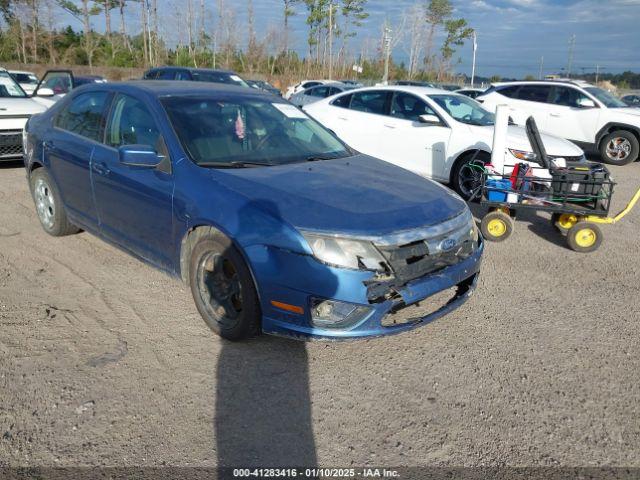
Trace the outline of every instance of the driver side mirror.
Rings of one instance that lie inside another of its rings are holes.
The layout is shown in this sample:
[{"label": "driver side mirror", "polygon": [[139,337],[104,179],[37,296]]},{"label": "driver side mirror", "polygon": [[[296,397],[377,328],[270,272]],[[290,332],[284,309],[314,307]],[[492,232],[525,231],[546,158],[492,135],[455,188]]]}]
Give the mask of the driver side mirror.
[{"label": "driver side mirror", "polygon": [[134,167],[149,168],[155,168],[161,163],[162,158],[151,146],[145,145],[127,145],[119,147],[119,158],[121,164]]},{"label": "driver side mirror", "polygon": [[36,96],[45,97],[51,97],[55,95],[54,91],[50,88],[46,87],[40,87],[35,93]]},{"label": "driver side mirror", "polygon": [[436,115],[425,114],[419,116],[419,122],[422,124],[429,126],[441,125],[441,121],[440,120]]},{"label": "driver side mirror", "polygon": [[579,108],[595,108],[596,106],[595,102],[591,99],[582,97],[577,101]]}]

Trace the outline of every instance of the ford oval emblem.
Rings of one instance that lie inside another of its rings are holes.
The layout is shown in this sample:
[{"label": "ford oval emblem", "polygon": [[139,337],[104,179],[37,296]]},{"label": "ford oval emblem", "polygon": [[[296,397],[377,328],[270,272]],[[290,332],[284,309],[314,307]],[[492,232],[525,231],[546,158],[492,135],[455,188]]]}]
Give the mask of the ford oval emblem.
[{"label": "ford oval emblem", "polygon": [[441,244],[441,249],[446,252],[451,250],[456,246],[456,242],[455,239],[451,238],[446,238],[448,239],[443,240]]}]

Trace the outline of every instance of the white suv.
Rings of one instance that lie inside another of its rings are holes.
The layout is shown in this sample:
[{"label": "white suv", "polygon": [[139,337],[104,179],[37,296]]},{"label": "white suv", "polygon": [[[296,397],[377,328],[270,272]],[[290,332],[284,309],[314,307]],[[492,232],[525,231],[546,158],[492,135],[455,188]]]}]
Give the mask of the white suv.
[{"label": "white suv", "polygon": [[[450,185],[465,199],[469,199],[478,187],[482,176],[480,165],[490,162],[493,141],[495,116],[471,98],[457,93],[431,88],[411,86],[389,86],[358,89],[328,98],[303,107],[306,112],[332,131],[346,143],[358,151],[394,164],[424,176]],[[537,162],[524,127],[512,125],[508,128],[507,145],[502,165],[493,165],[499,171],[510,172],[509,167],[521,162]],[[544,134],[543,141],[550,156],[576,162],[584,160],[584,153],[579,147],[566,140]]]},{"label": "white suv", "polygon": [[640,109],[630,108],[623,102],[604,90],[584,82],[568,80],[564,81],[531,81],[500,83],[494,85],[477,99],[489,110],[494,110],[497,105],[504,104],[510,106],[510,115],[514,122],[523,126],[529,116],[534,116],[539,129],[570,140],[588,151],[599,151],[603,161],[616,165],[624,165],[637,160],[640,150]]}]

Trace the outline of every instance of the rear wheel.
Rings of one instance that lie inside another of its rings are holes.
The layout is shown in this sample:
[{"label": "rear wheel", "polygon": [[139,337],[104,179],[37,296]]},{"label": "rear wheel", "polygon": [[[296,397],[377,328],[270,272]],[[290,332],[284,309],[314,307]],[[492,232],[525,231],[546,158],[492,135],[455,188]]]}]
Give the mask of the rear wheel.
[{"label": "rear wheel", "polygon": [[502,242],[511,236],[514,226],[513,221],[509,215],[501,211],[494,211],[489,213],[482,219],[481,226],[481,232],[486,240],[494,242]]},{"label": "rear wheel", "polygon": [[577,216],[573,214],[569,214],[553,213],[551,222],[553,226],[563,234],[567,234],[570,229],[578,222]]},{"label": "rear wheel", "polygon": [[490,155],[485,152],[479,152],[473,155],[468,155],[459,159],[454,166],[452,177],[452,185],[454,190],[466,201],[479,200],[481,194],[482,178],[485,166],[490,162]]},{"label": "rear wheel", "polygon": [[77,233],[81,230],[70,223],[67,217],[62,200],[55,186],[44,168],[38,168],[31,173],[30,178],[30,185],[38,217],[43,228],[47,233],[53,236],[63,236]]},{"label": "rear wheel", "polygon": [[589,253],[597,250],[600,246],[602,242],[602,233],[599,227],[594,223],[582,221],[576,224],[570,229],[567,235],[567,241],[570,248],[575,251],[583,253]]},{"label": "rear wheel", "polygon": [[260,320],[261,316],[257,293],[249,270],[242,256],[228,238],[212,229],[205,228],[192,233],[191,255],[189,266],[189,283],[197,309],[207,324],[215,333],[228,340],[239,340],[251,337],[259,333]]},{"label": "rear wheel", "polygon": [[623,130],[619,130],[612,133],[603,139],[600,149],[602,160],[610,164],[622,166],[637,160],[640,150],[640,144],[637,137],[631,132]]}]

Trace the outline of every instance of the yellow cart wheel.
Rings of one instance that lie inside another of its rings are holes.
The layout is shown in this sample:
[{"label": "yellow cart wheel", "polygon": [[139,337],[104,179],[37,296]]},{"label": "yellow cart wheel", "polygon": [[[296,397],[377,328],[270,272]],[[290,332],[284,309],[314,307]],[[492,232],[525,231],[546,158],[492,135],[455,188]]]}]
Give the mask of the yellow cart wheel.
[{"label": "yellow cart wheel", "polygon": [[567,214],[553,213],[551,222],[553,226],[562,233],[566,235],[571,228],[578,223],[579,219],[576,215],[572,214]]},{"label": "yellow cart wheel", "polygon": [[601,245],[603,236],[600,228],[595,223],[583,221],[580,221],[573,226],[569,231],[567,235],[567,241],[570,248],[575,251],[583,253],[588,253],[596,251]]},{"label": "yellow cart wheel", "polygon": [[486,240],[494,242],[500,242],[506,240],[512,234],[514,226],[511,217],[503,212],[498,210],[489,213],[484,217],[481,223],[481,232]]}]

